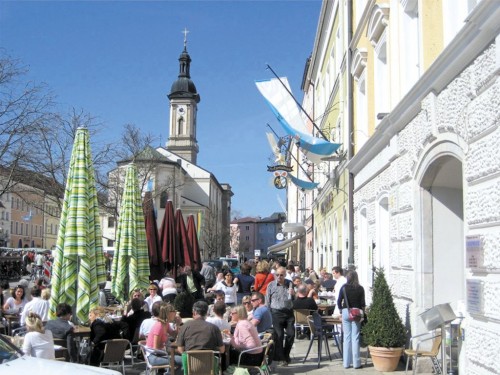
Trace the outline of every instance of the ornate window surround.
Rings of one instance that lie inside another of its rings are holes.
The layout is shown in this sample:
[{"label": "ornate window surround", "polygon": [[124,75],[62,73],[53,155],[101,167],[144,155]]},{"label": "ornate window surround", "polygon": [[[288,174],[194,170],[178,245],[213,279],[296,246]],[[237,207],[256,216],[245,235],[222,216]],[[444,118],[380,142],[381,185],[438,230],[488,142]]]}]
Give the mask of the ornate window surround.
[{"label": "ornate window surround", "polygon": [[379,40],[389,23],[389,13],[390,9],[389,5],[385,4],[379,4],[374,7],[371,14],[368,25],[367,32],[367,36],[371,43],[374,48],[379,42]]}]

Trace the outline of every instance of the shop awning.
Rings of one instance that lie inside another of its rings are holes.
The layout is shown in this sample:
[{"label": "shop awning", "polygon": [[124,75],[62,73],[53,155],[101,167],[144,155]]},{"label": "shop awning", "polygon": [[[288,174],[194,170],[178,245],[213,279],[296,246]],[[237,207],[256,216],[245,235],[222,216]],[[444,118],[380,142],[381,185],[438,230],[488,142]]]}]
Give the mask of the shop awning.
[{"label": "shop awning", "polygon": [[296,241],[304,236],[303,234],[298,234],[277,244],[273,245],[269,247],[268,248],[267,255],[279,252],[288,248],[294,245]]}]

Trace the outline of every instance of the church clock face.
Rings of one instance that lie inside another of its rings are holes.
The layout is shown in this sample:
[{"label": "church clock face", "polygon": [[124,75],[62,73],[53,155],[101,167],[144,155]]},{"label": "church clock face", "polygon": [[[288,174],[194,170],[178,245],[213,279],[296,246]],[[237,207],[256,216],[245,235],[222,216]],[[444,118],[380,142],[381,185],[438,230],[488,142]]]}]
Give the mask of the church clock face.
[{"label": "church clock face", "polygon": [[186,111],[186,110],[185,106],[179,106],[177,109],[177,113],[180,115],[185,115]]}]

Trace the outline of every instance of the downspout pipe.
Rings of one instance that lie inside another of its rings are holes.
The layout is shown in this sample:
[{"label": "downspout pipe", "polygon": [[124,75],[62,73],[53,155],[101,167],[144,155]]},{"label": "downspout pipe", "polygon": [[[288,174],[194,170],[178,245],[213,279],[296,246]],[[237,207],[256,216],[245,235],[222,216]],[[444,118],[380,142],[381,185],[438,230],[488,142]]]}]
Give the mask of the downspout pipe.
[{"label": "downspout pipe", "polygon": [[[348,101],[348,159],[351,159],[354,155],[354,131],[353,108],[353,78],[351,72],[352,55],[351,44],[353,32],[352,27],[352,12],[353,2],[352,0],[348,0],[347,5],[347,39],[348,37],[347,46],[348,44],[347,53],[347,67],[348,77],[347,81]],[[348,269],[355,269],[354,262],[354,205],[353,201],[354,195],[354,175],[349,172],[348,183],[348,210],[349,232],[349,244]]]}]

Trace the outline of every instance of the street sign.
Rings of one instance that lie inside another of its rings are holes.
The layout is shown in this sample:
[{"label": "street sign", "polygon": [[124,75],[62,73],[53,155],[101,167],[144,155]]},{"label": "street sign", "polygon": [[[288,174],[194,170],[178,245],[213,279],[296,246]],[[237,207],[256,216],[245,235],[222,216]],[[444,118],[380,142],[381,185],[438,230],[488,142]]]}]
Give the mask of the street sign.
[{"label": "street sign", "polygon": [[254,256],[256,257],[260,257],[261,255],[261,250],[259,249],[255,249],[254,252]]}]

